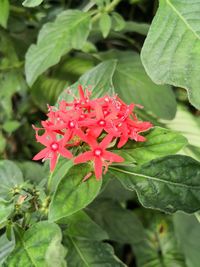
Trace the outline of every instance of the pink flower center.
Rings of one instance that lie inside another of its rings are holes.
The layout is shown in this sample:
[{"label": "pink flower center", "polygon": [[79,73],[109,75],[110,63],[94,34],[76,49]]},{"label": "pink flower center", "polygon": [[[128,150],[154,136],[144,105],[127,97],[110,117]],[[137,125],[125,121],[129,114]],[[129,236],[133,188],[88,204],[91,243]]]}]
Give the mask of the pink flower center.
[{"label": "pink flower center", "polygon": [[51,148],[53,151],[57,151],[59,146],[58,145],[57,143],[52,143],[51,146]]},{"label": "pink flower center", "polygon": [[102,149],[98,148],[94,150],[94,155],[97,156],[101,156],[103,152]]},{"label": "pink flower center", "polygon": [[106,123],[105,120],[99,120],[98,123],[100,126],[105,126]]},{"label": "pink flower center", "polygon": [[75,126],[75,122],[74,121],[70,121],[68,124],[69,128],[74,128]]}]

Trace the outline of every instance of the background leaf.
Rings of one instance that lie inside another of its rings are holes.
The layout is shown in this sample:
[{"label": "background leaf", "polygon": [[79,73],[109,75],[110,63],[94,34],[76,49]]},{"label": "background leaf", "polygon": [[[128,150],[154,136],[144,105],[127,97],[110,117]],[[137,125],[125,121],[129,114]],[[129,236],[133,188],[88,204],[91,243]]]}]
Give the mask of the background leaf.
[{"label": "background leaf", "polygon": [[62,55],[63,55],[70,51],[72,48],[77,49],[81,49],[83,46],[88,36],[90,28],[90,18],[88,14],[77,10],[68,10],[60,13],[55,21],[44,25],[39,34],[38,39],[36,45],[31,45],[26,55],[25,70],[26,74],[26,78],[29,85],[32,85],[40,74],[41,74],[50,67],[58,63]]},{"label": "background leaf", "polygon": [[[23,234],[19,229],[17,232],[17,240],[16,247],[13,252],[9,257],[7,261],[7,266],[12,267],[18,266],[23,267],[25,266],[30,267],[34,266],[36,267],[53,266],[49,263],[51,258],[51,263],[56,262],[56,266],[60,267],[64,267],[63,263],[65,255],[63,252],[63,246],[61,245],[61,241],[62,237],[61,232],[59,228],[56,224],[47,222],[48,221],[42,221],[44,222],[39,222],[35,224],[30,228]],[[56,250],[52,251],[52,246],[55,246],[55,241],[57,244]]]},{"label": "background leaf", "polygon": [[55,192],[49,208],[49,221],[56,221],[62,218],[70,215],[80,210],[89,204],[96,196],[100,190],[102,181],[96,181],[96,180],[93,174],[87,182],[82,181],[87,174],[91,172],[91,167],[87,165],[76,165],[72,167],[62,179],[57,187],[56,192]]},{"label": "background leaf", "polygon": [[26,7],[34,7],[39,5],[44,1],[42,0],[27,0],[23,1],[22,5]]},{"label": "background leaf", "polygon": [[1,160],[0,163],[0,183],[1,181],[0,193],[1,197],[6,198],[8,198],[10,195],[9,194],[12,188],[18,186],[23,183],[23,178],[21,170],[12,162],[8,160]]},{"label": "background leaf", "polygon": [[7,22],[9,15],[9,8],[10,10],[9,0],[1,0],[0,3],[0,25],[5,28],[7,27]]},{"label": "background leaf", "polygon": [[190,157],[178,155],[174,155],[157,159],[138,167],[110,167],[111,173],[120,180],[125,187],[130,190],[136,190],[139,200],[145,207],[157,209],[167,212],[174,212],[178,210],[181,210],[187,213],[192,213],[200,209],[200,184],[199,175],[200,163]]},{"label": "background leaf", "polygon": [[187,144],[187,139],[183,136],[177,132],[176,132],[166,129],[159,127],[155,127],[143,136],[148,140],[144,142],[133,142],[132,140],[119,150],[114,150],[114,152],[119,154],[130,162],[144,163],[156,158],[169,155],[171,154],[175,154],[177,152]]},{"label": "background leaf", "polygon": [[152,79],[155,82],[159,84],[170,84],[176,86],[182,87],[188,90],[188,97],[191,102],[197,109],[200,108],[200,95],[199,90],[200,76],[198,75],[199,71],[200,49],[200,37],[199,33],[200,21],[198,15],[200,11],[200,7],[199,0],[186,1],[184,0],[160,0],[160,5],[152,24],[146,40],[143,47],[141,57],[142,57],[142,61],[148,74]]}]

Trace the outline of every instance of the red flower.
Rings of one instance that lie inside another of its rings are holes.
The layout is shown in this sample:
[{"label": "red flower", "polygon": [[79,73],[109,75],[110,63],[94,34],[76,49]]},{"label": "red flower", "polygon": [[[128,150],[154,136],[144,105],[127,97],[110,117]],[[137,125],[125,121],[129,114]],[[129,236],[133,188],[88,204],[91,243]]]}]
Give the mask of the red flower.
[{"label": "red flower", "polygon": [[[100,98],[90,99],[91,93],[87,88],[84,93],[83,87],[78,85],[79,97],[74,96],[68,89],[68,92],[74,97],[73,101],[69,102],[62,100],[57,107],[48,106],[47,120],[41,122],[43,128],[36,128],[36,140],[47,147],[42,150],[32,159],[37,160],[44,159],[42,160],[50,159],[50,168],[52,172],[54,169],[59,155],[68,158],[73,158],[72,154],[68,149],[76,147],[78,148],[73,150],[76,153],[85,149],[89,145],[91,150],[78,155],[74,161],[76,164],[88,161],[93,161],[94,165],[94,171],[97,179],[100,179],[104,168],[104,174],[112,162],[123,162],[123,158],[107,150],[112,140],[119,141],[117,147],[120,148],[126,144],[129,139],[134,140],[136,142],[142,142],[147,139],[139,133],[146,131],[152,127],[151,123],[139,121],[137,117],[134,113],[134,107],[139,105],[132,104],[127,105],[116,95],[112,97],[107,95]],[[38,133],[39,130],[43,130],[44,134],[40,136]],[[91,175],[87,175],[84,179],[88,179]]]},{"label": "red flower", "polygon": [[41,136],[40,137],[36,131],[36,137],[37,141],[46,146],[46,147],[37,154],[34,156],[33,160],[37,160],[44,159],[42,160],[50,159],[50,170],[53,171],[55,167],[57,160],[59,154],[67,158],[72,158],[73,156],[71,152],[65,148],[66,143],[69,139],[69,135],[67,132],[65,135],[62,139],[58,140],[56,139],[56,135],[52,133],[48,132],[45,133]]},{"label": "red flower", "polygon": [[102,170],[103,166],[106,167],[106,171],[108,166],[108,165],[112,163],[113,162],[123,162],[124,160],[123,158],[111,152],[106,150],[113,138],[112,136],[108,135],[99,143],[97,143],[97,142],[93,136],[89,135],[83,139],[90,145],[92,151],[88,151],[83,153],[76,157],[74,161],[76,164],[85,162],[90,160],[94,161],[94,167],[95,175],[97,179],[100,179],[102,175]]}]

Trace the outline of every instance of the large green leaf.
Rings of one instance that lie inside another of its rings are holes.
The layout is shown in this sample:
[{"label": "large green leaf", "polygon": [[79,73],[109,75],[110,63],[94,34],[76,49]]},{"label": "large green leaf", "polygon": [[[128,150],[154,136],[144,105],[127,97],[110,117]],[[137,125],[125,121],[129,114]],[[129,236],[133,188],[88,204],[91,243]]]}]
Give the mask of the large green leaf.
[{"label": "large green leaf", "polygon": [[185,214],[181,213],[178,213],[174,215],[174,221],[176,232],[175,232],[177,236],[179,243],[179,244],[183,251],[185,255],[186,261],[188,267],[199,267],[200,257],[199,251],[200,245],[200,225],[196,218],[193,216],[189,216]]},{"label": "large green leaf", "polygon": [[12,267],[25,267],[23,266],[30,267],[62,267],[66,266],[64,260],[65,254],[63,246],[61,244],[62,236],[61,232],[59,228],[56,224],[47,222],[48,221],[44,221],[35,224],[24,233],[22,233],[18,228],[17,233],[17,240],[16,247],[13,252],[9,257],[7,261],[7,266]]},{"label": "large green leaf", "polygon": [[133,245],[133,249],[136,257],[137,266],[142,267],[186,267],[184,256],[179,246],[175,235],[174,226],[170,216],[162,214],[158,214],[154,212],[154,213],[150,214],[146,220],[147,221],[144,230],[145,239],[143,239],[139,244]]},{"label": "large green leaf", "polygon": [[159,8],[150,29],[142,50],[142,61],[147,72],[154,82],[161,84],[165,83],[177,86],[182,87],[188,90],[188,95],[191,102],[195,107],[200,108],[200,95],[199,86],[200,80],[199,71],[200,49],[200,36],[199,32],[200,22],[199,16],[200,8],[200,4],[199,0],[192,0],[188,1],[184,0],[160,0]]},{"label": "large green leaf", "polygon": [[199,177],[200,169],[200,163],[197,161],[189,157],[180,155],[174,155],[157,159],[138,167],[111,167],[108,169],[112,170],[112,174],[118,178],[127,189],[132,190],[136,190],[139,200],[145,207],[157,209],[167,212],[174,212],[178,210],[184,211],[188,213],[192,213],[200,209],[200,181]]},{"label": "large green leaf", "polygon": [[0,163],[0,184],[1,182],[0,191],[0,197],[3,198],[8,198],[10,192],[12,188],[18,186],[23,183],[23,178],[21,170],[12,162],[8,160],[1,160]]},{"label": "large green leaf", "polygon": [[15,240],[14,235],[12,232],[11,240],[8,240],[7,235],[6,237],[6,233],[0,236],[0,266],[2,266],[2,265],[6,259],[13,250],[15,246]]},{"label": "large green leaf", "polygon": [[[109,60],[101,63],[84,74],[83,74],[77,82],[70,87],[73,91],[74,94],[77,94],[77,88],[78,84],[80,84],[84,86],[89,86],[92,91],[92,97],[100,97],[108,93],[112,95],[113,93],[114,95],[113,80],[113,75],[115,71],[117,63],[117,61],[115,60]],[[59,100],[63,99],[70,100],[73,98],[64,91],[61,95],[60,94]]]},{"label": "large green leaf", "polygon": [[127,244],[136,244],[140,242],[144,239],[143,228],[141,223],[133,212],[125,209],[121,207],[118,203],[113,202],[109,200],[105,200],[99,201],[91,205],[89,212],[97,223],[108,233],[110,239],[117,242]]},{"label": "large green leaf", "polygon": [[5,29],[7,26],[7,22],[9,15],[9,8],[10,10],[9,0],[1,0],[0,3],[0,25],[4,27]]},{"label": "large green leaf", "polygon": [[[140,60],[139,55],[133,52],[128,52],[110,51],[112,52],[100,54],[102,59],[109,59],[111,60],[104,61],[80,77],[77,83],[73,84],[71,88],[76,95],[77,89],[77,85],[81,84],[85,86],[90,86],[93,93],[92,97],[99,97],[108,93],[111,94],[117,93],[122,99],[128,103],[132,102],[140,104],[144,106],[146,110],[152,112],[159,117],[167,119],[171,119],[175,116],[176,108],[176,103],[174,94],[169,86],[158,86],[151,81],[145,72]],[[60,97],[60,99],[64,98],[68,100],[71,98],[64,92]]]},{"label": "large green leaf", "polygon": [[70,236],[73,237],[77,237],[81,239],[85,239],[93,241],[100,241],[108,239],[108,236],[106,232],[100,228],[100,226],[93,221],[84,211],[80,211],[76,213],[61,220],[59,223],[63,224],[67,224],[67,229],[65,230],[65,234]]},{"label": "large green leaf", "polygon": [[82,181],[87,174],[91,172],[91,167],[85,164],[83,165],[76,165],[72,167],[62,179],[58,185],[50,205],[49,210],[49,220],[56,221],[62,218],[70,215],[80,210],[86,206],[95,198],[99,191],[101,187],[102,181],[97,181],[94,175],[91,176],[90,179],[85,182]]},{"label": "large green leaf", "polygon": [[37,44],[31,45],[26,55],[25,69],[27,81],[29,85],[32,85],[39,75],[52,66],[59,62],[61,56],[68,52],[72,49],[81,49],[83,46],[88,36],[90,28],[90,18],[89,14],[78,10],[67,10],[60,13],[55,21],[45,24],[41,30],[38,37]]},{"label": "large green leaf", "polygon": [[130,162],[131,162],[131,159],[133,163],[135,161],[138,163],[144,163],[156,158],[163,156],[168,156],[166,155],[174,154],[177,152],[187,144],[187,139],[183,136],[177,132],[176,132],[166,129],[159,127],[155,127],[148,133],[145,136],[147,140],[146,142],[142,142],[138,143],[133,141],[128,142],[122,149],[114,151],[115,153],[119,153],[119,154]]},{"label": "large green leaf", "polygon": [[65,243],[69,250],[67,256],[67,262],[69,267],[79,266],[80,267],[97,267],[104,266],[125,267],[126,265],[121,262],[114,254],[113,248],[108,244],[96,241],[83,240],[75,238],[69,237],[68,237]]}]

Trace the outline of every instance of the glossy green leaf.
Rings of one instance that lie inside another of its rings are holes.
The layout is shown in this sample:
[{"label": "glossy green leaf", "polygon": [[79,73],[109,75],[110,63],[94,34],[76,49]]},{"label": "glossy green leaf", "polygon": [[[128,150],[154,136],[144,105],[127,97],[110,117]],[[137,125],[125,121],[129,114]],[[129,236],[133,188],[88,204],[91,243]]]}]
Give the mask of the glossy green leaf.
[{"label": "glossy green leaf", "polygon": [[56,221],[62,218],[70,215],[82,209],[88,205],[98,194],[101,187],[102,181],[97,181],[93,175],[85,182],[82,181],[87,174],[91,172],[91,166],[83,164],[85,165],[76,165],[72,167],[62,179],[58,185],[54,195],[51,202],[49,209],[49,221]]},{"label": "glossy green leaf", "polygon": [[[71,88],[76,95],[77,91],[77,85],[80,84],[91,87],[93,93],[92,97],[99,97],[109,93],[110,94],[118,93],[123,100],[128,103],[132,102],[140,104],[144,106],[146,110],[152,112],[159,117],[167,119],[171,119],[175,116],[176,108],[176,102],[174,94],[171,88],[167,86],[159,86],[153,83],[146,74],[140,60],[139,55],[133,52],[122,52],[113,50],[107,53],[101,53],[101,59],[112,59],[103,62],[81,76],[77,83],[73,84]],[[64,92],[60,97],[68,100],[71,98]]]},{"label": "glossy green leaf", "polygon": [[113,248],[108,244],[96,241],[83,240],[75,238],[69,237],[68,236],[65,243],[68,248],[67,260],[68,264],[69,267],[79,266],[80,267],[95,267],[104,266],[125,267],[126,265],[121,262],[114,254]]},{"label": "glossy green leaf", "polygon": [[[144,163],[156,158],[169,155],[174,154],[176,153],[186,145],[187,145],[187,139],[183,136],[177,132],[176,132],[166,129],[159,127],[155,127],[146,134],[145,133],[145,137],[147,141],[143,142],[138,142],[130,141],[123,147],[119,150],[116,150],[115,153],[118,153],[130,162],[134,162],[134,160],[138,163]],[[127,156],[129,156],[128,160]]]},{"label": "glossy green leaf", "polygon": [[[92,95],[95,99],[95,97],[99,97],[106,94],[107,93],[112,94],[110,95],[114,94],[113,81],[112,82],[113,74],[114,74],[117,63],[117,61],[115,60],[110,60],[101,63],[81,76],[79,80],[74,84],[70,87],[73,91],[74,94],[77,94],[77,88],[78,84],[80,84],[84,86],[89,86],[92,91]],[[64,92],[59,96],[59,100],[65,99],[68,100],[72,100],[72,97]]]},{"label": "glossy green leaf", "polygon": [[127,244],[136,244],[144,239],[143,228],[141,223],[133,212],[125,209],[121,207],[118,203],[113,202],[109,200],[98,201],[98,202],[91,205],[89,212],[97,223],[108,233],[110,239],[117,242]]},{"label": "glossy green leaf", "polygon": [[73,161],[69,160],[65,159],[67,158],[60,157],[56,165],[56,167],[53,173],[49,174],[51,175],[51,177],[49,181],[49,188],[51,191],[55,191],[57,187],[57,186],[60,182],[63,177],[66,176],[69,170],[73,165]]},{"label": "glossy green leaf", "polygon": [[99,21],[99,26],[103,36],[105,38],[107,37],[110,31],[112,23],[111,20],[110,16],[106,13],[104,13],[101,17]]},{"label": "glossy green leaf", "polygon": [[142,61],[148,74],[152,79],[155,82],[159,84],[170,84],[176,86],[182,87],[188,90],[188,97],[192,104],[199,109],[200,107],[200,95],[199,86],[200,80],[199,71],[200,49],[200,36],[199,32],[200,22],[199,18],[200,6],[199,0],[192,0],[188,1],[182,0],[160,0],[160,5],[152,24],[142,50]]},{"label": "glossy green leaf", "polygon": [[170,216],[153,212],[148,218],[145,226],[144,231],[145,238],[141,242],[136,244],[135,247],[133,244],[133,250],[136,256],[137,266],[144,267],[156,267],[161,266],[166,267],[170,266],[171,267],[188,267],[185,262],[184,254],[182,252],[179,246],[176,238],[174,226]]},{"label": "glossy green leaf", "polygon": [[56,224],[47,222],[48,221],[42,221],[44,222],[39,222],[35,224],[24,233],[17,229],[17,236],[16,247],[13,252],[9,257],[7,261],[7,266],[12,267],[22,267],[26,266],[27,267],[54,267],[52,266],[62,267],[66,266],[64,260],[65,254],[64,249],[61,243],[62,237],[61,231]]},{"label": "glossy green leaf", "polygon": [[2,267],[2,265],[5,261],[6,259],[13,250],[15,246],[15,240],[14,235],[12,232],[12,236],[11,240],[8,240],[7,236],[6,238],[6,234],[1,235],[0,238],[0,264]]},{"label": "glossy green leaf", "polygon": [[5,28],[7,27],[7,23],[9,15],[9,8],[10,10],[9,0],[1,0],[0,3],[0,25]]},{"label": "glossy green leaf", "polygon": [[59,221],[59,223],[63,224],[67,224],[67,227],[64,233],[65,234],[70,236],[93,241],[96,240],[96,241],[100,241],[108,239],[108,236],[106,232],[100,228],[100,226],[93,221],[84,211],[80,211]]},{"label": "glossy green leaf", "polygon": [[0,184],[1,182],[0,191],[0,197],[3,198],[7,198],[11,195],[9,194],[11,190],[11,189],[23,183],[23,178],[21,170],[12,162],[8,160],[1,160],[0,163]]},{"label": "glossy green leaf", "polygon": [[174,215],[174,221],[176,232],[175,232],[179,242],[179,244],[182,249],[186,259],[187,266],[190,267],[199,267],[200,257],[199,251],[200,243],[200,225],[196,218],[193,216],[189,216],[185,214],[181,213],[178,213]]},{"label": "glossy green leaf", "polygon": [[189,157],[180,155],[173,155],[153,160],[139,167],[111,167],[108,169],[112,170],[112,174],[116,176],[127,189],[132,190],[136,190],[139,200],[145,207],[157,209],[167,212],[174,212],[178,210],[181,210],[187,213],[192,213],[200,209],[200,181],[199,177],[200,163],[197,161]]},{"label": "glossy green leaf", "polygon": [[42,0],[27,0],[23,1],[22,5],[26,7],[35,7],[39,5],[44,1]]},{"label": "glossy green leaf", "polygon": [[29,85],[32,85],[39,75],[41,74],[50,67],[58,63],[61,57],[72,49],[81,49],[83,46],[88,36],[90,28],[90,18],[89,14],[78,10],[67,10],[60,13],[55,21],[45,24],[42,28],[40,32],[38,37],[37,44],[31,45],[26,55],[25,70],[26,74],[26,78]]}]

